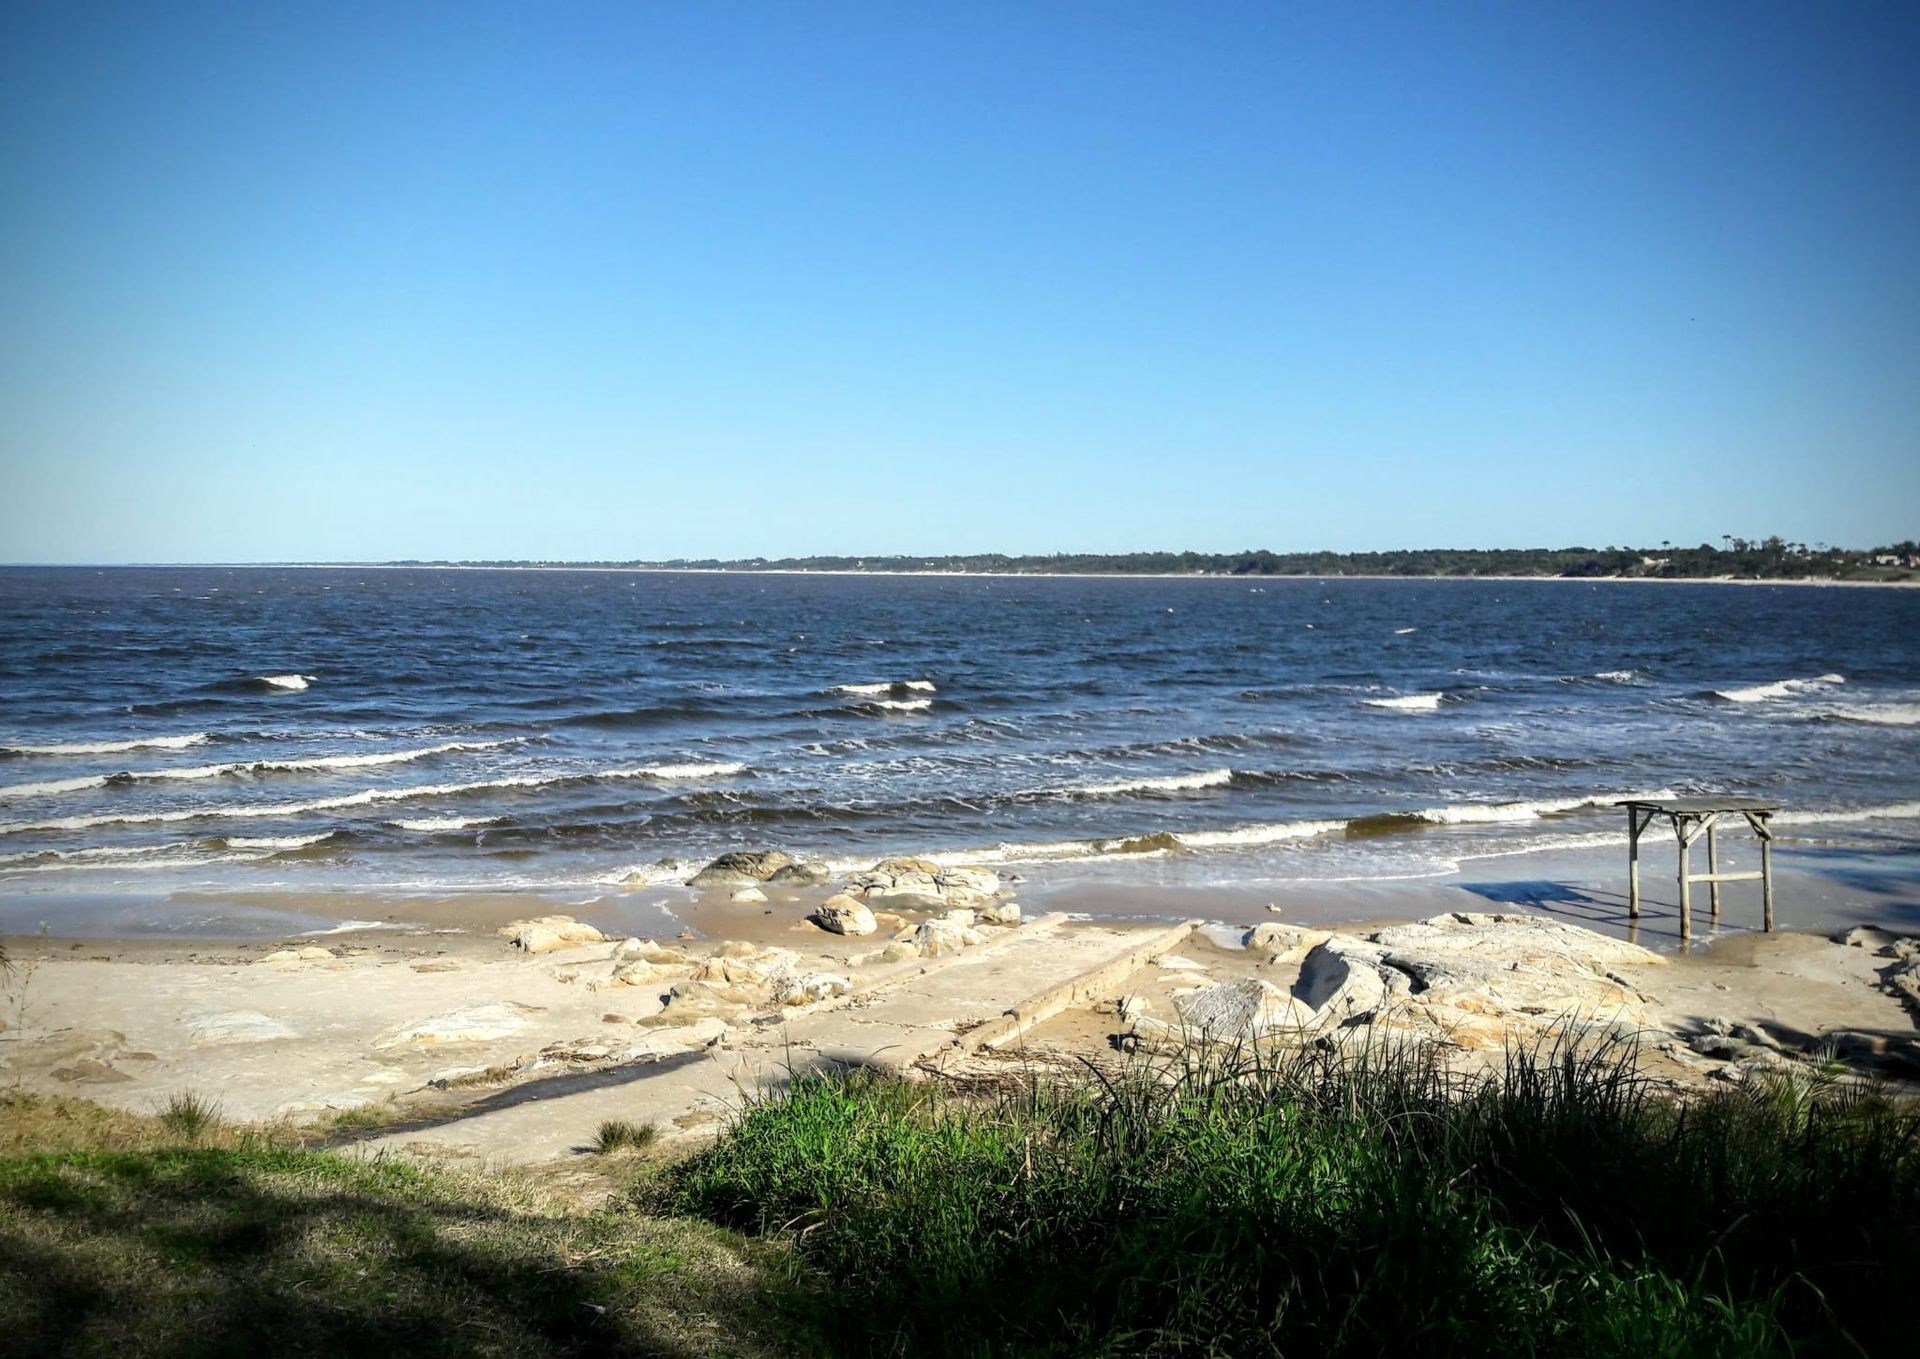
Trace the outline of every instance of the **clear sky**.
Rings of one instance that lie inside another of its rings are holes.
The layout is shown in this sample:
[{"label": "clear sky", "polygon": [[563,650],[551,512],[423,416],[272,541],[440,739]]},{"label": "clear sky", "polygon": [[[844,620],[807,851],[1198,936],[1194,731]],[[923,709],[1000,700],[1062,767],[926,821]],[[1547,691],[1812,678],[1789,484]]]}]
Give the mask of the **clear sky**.
[{"label": "clear sky", "polygon": [[12,0],[0,7],[0,561],[125,561],[717,555],[1717,542],[1722,533],[1865,545],[1920,533],[1920,6],[1912,3],[983,3],[130,3]]}]

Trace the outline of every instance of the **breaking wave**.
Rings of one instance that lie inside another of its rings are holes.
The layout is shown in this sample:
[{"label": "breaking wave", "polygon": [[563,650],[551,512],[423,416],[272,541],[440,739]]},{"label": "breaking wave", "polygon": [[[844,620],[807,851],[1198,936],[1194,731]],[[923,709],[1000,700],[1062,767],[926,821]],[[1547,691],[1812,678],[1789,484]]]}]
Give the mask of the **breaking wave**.
[{"label": "breaking wave", "polygon": [[492,749],[514,743],[510,739],[484,742],[448,742],[419,749],[362,754],[230,762],[210,765],[121,772],[0,787],[0,800],[60,794],[150,781],[188,781],[222,777],[287,773],[302,773],[373,767],[409,762],[448,753]]},{"label": "breaking wave", "polygon": [[867,683],[843,684],[834,686],[831,692],[855,696],[875,696],[901,692],[916,692],[931,693],[936,692],[935,684],[924,679]]},{"label": "breaking wave", "polygon": [[1152,777],[1046,790],[1056,796],[1097,798],[1143,793],[1170,793],[1224,787],[1234,780],[1234,771],[1221,768],[1197,773],[1159,777]]},{"label": "breaking wave", "polygon": [[197,732],[183,735],[138,738],[116,741],[36,745],[0,746],[0,757],[25,757],[115,754],[144,749],[181,749],[204,743],[210,739],[209,733]]},{"label": "breaking wave", "polygon": [[46,831],[82,830],[105,825],[163,824],[199,820],[280,818],[429,797],[444,797],[602,781],[675,779],[693,776],[686,771],[698,769],[716,775],[739,772],[744,766],[729,764],[705,766],[665,766],[529,775],[473,782],[365,789],[355,793],[286,803],[213,805],[146,812],[112,812],[41,820],[0,823],[0,834]]},{"label": "breaking wave", "polygon": [[1747,704],[1770,701],[1802,693],[1817,692],[1828,687],[1845,683],[1845,677],[1835,672],[1811,678],[1791,678],[1740,688],[1709,691],[1708,696],[1729,702]]},{"label": "breaking wave", "polygon": [[303,674],[281,674],[257,677],[255,682],[270,689],[284,691],[302,691],[308,689],[317,677]]},{"label": "breaking wave", "polygon": [[505,816],[496,815],[492,816],[462,817],[454,816],[393,820],[388,824],[405,831],[431,833],[456,831],[476,827],[497,824],[506,820]]}]

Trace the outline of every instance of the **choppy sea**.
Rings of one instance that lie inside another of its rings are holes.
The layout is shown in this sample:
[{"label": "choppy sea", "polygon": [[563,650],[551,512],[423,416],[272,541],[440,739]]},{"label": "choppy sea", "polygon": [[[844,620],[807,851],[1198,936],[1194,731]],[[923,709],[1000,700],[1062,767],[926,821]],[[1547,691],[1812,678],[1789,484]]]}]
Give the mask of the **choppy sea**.
[{"label": "choppy sea", "polygon": [[1920,839],[1920,590],[1604,582],[913,577],[544,570],[200,567],[0,570],[0,893],[571,890],[671,883],[726,848],[773,846],[847,866],[899,851],[1074,872],[1077,865],[1158,864],[1196,882],[1384,880],[1448,874],[1479,858],[1623,840],[1617,797],[1730,791],[1779,799],[1783,833],[1808,842],[1912,845]]}]

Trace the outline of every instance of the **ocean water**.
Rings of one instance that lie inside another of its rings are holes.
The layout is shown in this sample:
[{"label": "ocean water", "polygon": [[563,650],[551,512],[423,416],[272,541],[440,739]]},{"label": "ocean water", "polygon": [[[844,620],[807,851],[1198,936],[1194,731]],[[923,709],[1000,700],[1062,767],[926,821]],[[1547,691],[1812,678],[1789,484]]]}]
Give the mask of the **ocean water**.
[{"label": "ocean water", "polygon": [[1137,863],[1197,881],[1359,881],[1445,874],[1481,858],[1621,841],[1617,796],[1728,791],[1780,799],[1786,835],[1821,844],[1920,842],[1920,591],[1581,582],[912,577],[348,568],[56,569],[0,570],[0,892],[581,890],[677,882],[718,851],[771,845],[845,866],[904,851],[1063,873]]}]

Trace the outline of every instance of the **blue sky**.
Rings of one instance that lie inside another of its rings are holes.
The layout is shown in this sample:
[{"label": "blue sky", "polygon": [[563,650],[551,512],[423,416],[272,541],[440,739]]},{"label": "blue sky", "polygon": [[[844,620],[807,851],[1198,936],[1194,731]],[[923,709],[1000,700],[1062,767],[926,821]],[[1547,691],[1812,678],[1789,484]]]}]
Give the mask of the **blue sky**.
[{"label": "blue sky", "polygon": [[12,0],[0,28],[0,561],[123,561],[542,557],[1650,543],[1764,535],[1863,544],[1920,531],[1920,8],[1907,3],[1419,4],[130,4]]}]

